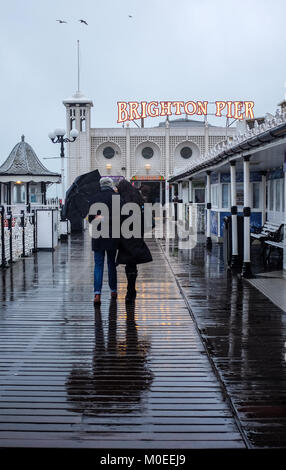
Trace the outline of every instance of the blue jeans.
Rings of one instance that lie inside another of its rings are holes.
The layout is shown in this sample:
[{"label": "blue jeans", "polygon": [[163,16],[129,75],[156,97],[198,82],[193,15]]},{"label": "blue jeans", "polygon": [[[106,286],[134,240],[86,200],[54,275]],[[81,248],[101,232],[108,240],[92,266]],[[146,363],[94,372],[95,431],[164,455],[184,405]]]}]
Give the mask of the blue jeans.
[{"label": "blue jeans", "polygon": [[117,274],[115,260],[116,254],[116,250],[100,250],[94,251],[94,259],[95,263],[94,270],[94,294],[101,294],[102,284],[103,279],[104,265],[105,251],[107,252],[108,278],[109,286],[112,292],[117,292]]}]

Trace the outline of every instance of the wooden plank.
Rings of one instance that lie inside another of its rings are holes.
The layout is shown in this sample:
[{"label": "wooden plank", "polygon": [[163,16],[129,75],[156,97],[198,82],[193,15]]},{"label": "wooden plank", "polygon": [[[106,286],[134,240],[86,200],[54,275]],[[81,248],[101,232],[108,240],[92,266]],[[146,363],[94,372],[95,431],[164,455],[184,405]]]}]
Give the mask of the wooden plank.
[{"label": "wooden plank", "polygon": [[38,253],[37,260],[25,260],[25,286],[17,272],[21,270],[21,260],[14,268],[13,298],[9,298],[9,271],[4,271],[5,281],[0,320],[0,446],[9,446],[82,447],[121,447],[170,448],[174,445],[179,448],[245,447],[231,411],[222,393],[221,386],[214,374],[205,350],[171,272],[156,243],[150,241],[155,262],[139,267],[138,294],[135,308],[126,308],[124,299],[126,286],[124,270],[119,266],[119,296],[117,304],[110,304],[106,276],[100,313],[94,310],[92,303],[92,276],[93,266],[87,239],[82,239],[72,239],[71,250],[59,249],[55,256],[54,267],[49,263],[50,255]]},{"label": "wooden plank", "polygon": [[[285,401],[286,395],[285,363],[282,359],[285,355],[286,321],[285,313],[260,292],[246,282],[240,282],[235,276],[231,277],[227,276],[223,264],[221,249],[219,245],[214,244],[212,251],[205,255],[200,242],[191,253],[168,253],[167,257],[190,307],[217,370],[235,407],[239,421],[250,444],[254,447],[286,447],[285,428],[281,418],[286,415]],[[262,274],[264,270],[260,260],[260,246],[252,245],[252,269]],[[190,281],[187,285],[184,277],[180,277],[180,273],[188,273]]]}]

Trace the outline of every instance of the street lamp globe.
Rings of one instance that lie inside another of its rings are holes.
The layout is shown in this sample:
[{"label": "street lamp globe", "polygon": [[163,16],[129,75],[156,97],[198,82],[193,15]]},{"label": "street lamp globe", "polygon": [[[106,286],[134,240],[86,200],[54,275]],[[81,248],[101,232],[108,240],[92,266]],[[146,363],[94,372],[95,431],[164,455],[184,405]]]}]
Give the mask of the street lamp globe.
[{"label": "street lamp globe", "polygon": [[65,178],[64,151],[64,144],[71,143],[75,141],[79,134],[79,133],[76,129],[72,129],[70,133],[70,137],[69,138],[66,134],[66,130],[61,128],[56,128],[54,131],[49,133],[48,135],[51,140],[54,144],[60,144],[60,149],[61,169],[62,191],[62,202],[64,202],[65,196]]},{"label": "street lamp globe", "polygon": [[78,137],[79,133],[77,129],[72,129],[70,133],[70,136],[75,139]]},{"label": "street lamp globe", "polygon": [[55,128],[54,134],[55,132],[56,136],[63,136],[67,133],[66,132],[64,129],[58,128],[56,130]]},{"label": "street lamp globe", "polygon": [[49,133],[48,136],[51,140],[55,139],[56,135],[54,131],[53,131]]}]

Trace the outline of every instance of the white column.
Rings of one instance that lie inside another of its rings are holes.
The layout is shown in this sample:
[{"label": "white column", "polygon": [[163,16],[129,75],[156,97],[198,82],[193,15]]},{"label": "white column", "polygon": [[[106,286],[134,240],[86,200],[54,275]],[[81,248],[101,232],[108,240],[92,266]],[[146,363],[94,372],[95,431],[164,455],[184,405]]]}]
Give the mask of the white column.
[{"label": "white column", "polygon": [[179,182],[178,185],[178,198],[181,199],[182,199],[182,182]]},{"label": "white column", "polygon": [[163,196],[162,185],[162,181],[160,181],[159,185],[160,183],[160,203],[162,206],[163,200]]},{"label": "white column", "polygon": [[91,123],[91,107],[89,103],[86,107],[86,132],[90,133]]},{"label": "white column", "polygon": [[208,154],[209,144],[209,128],[207,118],[207,116],[205,116],[204,134],[205,153],[206,156]]},{"label": "white column", "polygon": [[127,123],[126,128],[126,168],[126,179],[129,181],[131,177],[131,167],[130,148],[130,130],[129,123]]},{"label": "white column", "polygon": [[231,186],[231,207],[232,229],[232,254],[231,267],[236,269],[238,262],[238,241],[237,220],[237,216],[236,193],[236,166],[235,162],[231,162],[230,166]]},{"label": "white column", "polygon": [[245,156],[243,166],[244,190],[244,207],[243,211],[244,219],[244,249],[243,266],[242,273],[244,277],[251,277],[250,256],[250,216],[251,212],[250,205],[250,165],[249,161],[251,156]]},{"label": "white column", "polygon": [[[70,158],[70,143],[67,143],[66,147],[67,167],[67,183],[69,187],[72,182],[71,179],[71,162],[74,161]],[[67,136],[70,137],[71,126],[70,125],[70,106],[68,105],[66,105],[66,128]]]},{"label": "white column", "polygon": [[192,179],[190,179],[188,183],[188,202],[193,202],[193,188]]},{"label": "white column", "polygon": [[211,181],[210,176],[211,172],[207,170],[207,184],[206,189],[207,209],[206,232],[206,246],[210,249],[212,245],[211,234],[211,229],[210,225],[211,219]]},{"label": "white column", "polygon": [[169,203],[169,185],[168,181],[170,174],[170,147],[169,143],[170,139],[170,134],[169,121],[166,121],[165,128],[165,153],[166,157],[165,168],[165,199],[166,203]]},{"label": "white column", "polygon": [[86,107],[86,130],[85,135],[86,155],[86,161],[85,163],[86,167],[85,171],[91,171],[93,168],[93,157],[91,151],[91,140],[90,136],[91,120],[91,106],[88,104]]},{"label": "white column", "polygon": [[188,208],[189,214],[189,227],[192,227],[193,211],[193,187],[192,180],[191,178],[188,182],[188,200],[189,204]]},{"label": "white column", "polygon": [[266,221],[266,172],[262,172],[262,200],[261,198],[262,204],[262,208],[261,206],[262,214],[262,227]]},{"label": "white column", "polygon": [[80,130],[80,105],[76,103],[75,108],[75,128],[78,130],[79,134],[76,140],[72,145],[76,147],[72,147],[72,151],[73,155],[75,150],[76,152],[76,158],[75,162],[76,170],[76,174],[77,176],[81,174],[81,161],[79,157],[80,157],[81,153],[81,142],[82,138]]},{"label": "white column", "polygon": [[76,125],[75,126],[79,133],[80,131],[80,106],[81,105],[77,104],[75,106],[75,121]]},{"label": "white column", "polygon": [[170,212],[169,216],[174,217],[174,206],[173,199],[175,195],[175,187],[174,182],[171,186],[170,184],[171,195]]}]

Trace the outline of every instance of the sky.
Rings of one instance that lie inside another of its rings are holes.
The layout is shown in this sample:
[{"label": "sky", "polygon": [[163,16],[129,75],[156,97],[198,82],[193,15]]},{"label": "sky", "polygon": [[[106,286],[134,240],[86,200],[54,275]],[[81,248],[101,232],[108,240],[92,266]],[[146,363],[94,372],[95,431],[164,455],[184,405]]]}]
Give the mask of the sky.
[{"label": "sky", "polygon": [[[0,123],[0,163],[2,164],[23,133],[46,166],[53,171],[60,171],[60,160],[43,158],[59,156],[59,148],[48,140],[47,133],[58,127],[65,127],[65,111],[62,100],[72,95],[77,89],[77,40],[80,39],[81,91],[93,100],[92,117],[92,127],[117,127],[117,101],[204,100],[253,100],[255,116],[260,116],[268,112],[275,112],[278,103],[285,99],[286,65],[285,55],[286,33],[285,22],[286,0],[56,0],[10,0],[1,4],[0,29],[0,62],[1,100]],[[144,126],[158,125],[154,119],[149,118]],[[222,125],[220,118],[210,118],[210,123]],[[67,20],[68,24],[58,24],[57,19]],[[88,26],[78,23],[81,18],[88,22]]]}]

